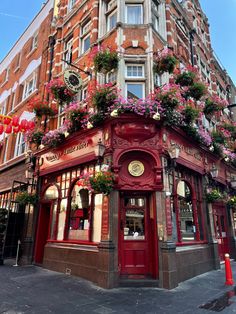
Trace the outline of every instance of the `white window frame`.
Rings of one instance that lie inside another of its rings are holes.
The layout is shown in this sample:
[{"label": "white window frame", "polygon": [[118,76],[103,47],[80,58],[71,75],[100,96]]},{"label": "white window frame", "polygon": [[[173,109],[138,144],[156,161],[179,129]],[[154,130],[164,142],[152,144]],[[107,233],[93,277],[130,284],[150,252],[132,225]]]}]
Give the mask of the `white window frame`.
[{"label": "white window frame", "polygon": [[[37,77],[36,72],[35,72],[32,74],[25,80],[24,85],[22,97],[22,100],[24,100],[32,94],[36,89],[36,85]],[[32,86],[30,89],[30,82],[32,82]]]},{"label": "white window frame", "polygon": [[5,115],[6,115],[7,105],[7,100],[8,98],[4,100],[3,103],[0,104],[0,114]]},{"label": "white window frame", "polygon": [[[69,62],[70,64],[72,60],[73,43],[73,37],[71,38],[65,42],[65,46],[63,59]],[[68,67],[70,65],[65,62],[64,61],[63,66],[64,69]]]},{"label": "white window frame", "polygon": [[[125,6],[125,23],[133,25],[140,25],[144,24],[144,16],[143,3],[126,3]],[[132,24],[134,23],[129,23],[128,20],[128,7],[137,7],[135,6],[141,7],[141,14],[140,19],[141,17],[140,23]]]},{"label": "white window frame", "polygon": [[31,51],[35,50],[38,46],[38,32],[36,32],[33,36],[32,38]]},{"label": "white window frame", "polygon": [[3,159],[3,163],[7,162],[7,156],[8,148],[9,140],[8,142],[9,137],[7,136],[5,139],[5,149]]},{"label": "white window frame", "polygon": [[[107,32],[109,32],[116,27],[117,21],[117,11],[116,9],[114,10],[107,15]],[[116,16],[116,21],[115,25],[111,27],[111,19],[115,14]]]},{"label": "white window frame", "polygon": [[17,61],[14,72],[16,72],[20,67],[21,60],[22,54],[20,51],[17,56]]},{"label": "white window frame", "polygon": [[[129,63],[131,64],[126,64],[125,77],[128,79],[133,79],[131,78],[136,79],[143,79],[145,78],[144,73],[144,65],[142,64],[133,64]],[[134,75],[129,76],[128,73],[128,67],[141,67],[142,69],[142,75],[140,76],[132,76]]]},{"label": "white window frame", "polygon": [[[91,21],[87,22],[86,24],[82,25],[81,30],[81,54],[83,54],[87,51],[88,51],[91,45],[90,31]],[[85,45],[84,45],[87,38],[89,38],[90,43],[89,48],[85,50]]]},{"label": "white window frame", "polygon": [[70,12],[73,8],[76,2],[76,0],[69,0],[68,3],[68,12]]},{"label": "white window frame", "polygon": [[155,1],[152,0],[151,5],[152,21],[154,30],[158,32],[160,31],[160,20],[159,7],[159,3]]},{"label": "white window frame", "polygon": [[13,110],[15,106],[16,94],[14,91],[12,94],[11,100],[11,104],[10,111],[12,111]]},{"label": "white window frame", "polygon": [[24,138],[24,134],[22,133],[18,133],[16,139],[15,149],[14,153],[14,157],[22,156],[21,155],[25,153],[27,146],[26,148],[26,143]]},{"label": "white window frame", "polygon": [[142,87],[142,91],[143,97],[139,98],[141,99],[145,98],[145,82],[142,81],[138,82],[140,81],[133,82],[135,81],[126,81],[125,88],[125,94],[127,99],[128,97],[128,85],[141,85]]},{"label": "white window frame", "polygon": [[107,73],[106,76],[106,83],[113,83],[117,81],[117,71],[111,71]]}]

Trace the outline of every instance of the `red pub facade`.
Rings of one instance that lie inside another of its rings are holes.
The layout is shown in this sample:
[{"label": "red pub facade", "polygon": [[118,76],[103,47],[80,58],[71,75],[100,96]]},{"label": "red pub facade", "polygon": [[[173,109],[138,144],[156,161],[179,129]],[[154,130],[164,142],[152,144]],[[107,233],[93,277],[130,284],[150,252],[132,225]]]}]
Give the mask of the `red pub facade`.
[{"label": "red pub facade", "polygon": [[[229,253],[232,258],[236,258],[235,247],[236,213],[225,197],[215,202],[207,198],[210,189],[216,189],[225,195],[235,195],[233,183],[236,173],[234,165],[179,127],[153,115],[138,114],[130,111],[118,112],[107,111],[101,122],[63,134],[63,141],[55,147],[32,145],[26,163],[33,176],[34,187],[39,200],[34,207],[30,206],[31,219],[25,219],[25,230],[31,230],[31,250],[22,249],[22,264],[25,259],[49,269],[83,277],[103,287],[108,288],[135,283],[173,289],[180,282],[210,270],[219,268],[225,253]],[[168,47],[178,59],[178,72],[191,65],[198,66],[200,79],[209,85],[209,94],[227,99],[232,106],[235,88],[231,80],[221,68],[212,53],[207,20],[198,1],[178,1],[172,0],[138,1],[83,1],[61,0],[54,3],[54,14],[51,25],[47,54],[42,54],[42,59],[48,67],[42,73],[40,82],[63,77],[66,70],[77,68],[82,83],[79,90],[74,96],[73,101],[83,103],[84,108],[91,110],[88,94],[96,88],[94,82],[118,87],[123,98],[144,99],[158,87],[174,83],[173,76],[165,71],[158,74],[154,71],[156,53]],[[118,66],[110,71],[100,72],[94,65],[94,47],[106,47],[118,53]],[[112,191],[102,193],[88,186],[88,175],[100,173],[106,167],[112,172]],[[64,123],[68,104],[58,102],[58,114],[50,118],[46,115],[45,120],[38,120],[37,125],[45,127],[44,132],[61,127]],[[232,122],[231,111],[227,108],[209,119],[203,115],[200,126],[207,130],[215,130],[221,121]],[[51,104],[55,102],[45,89],[39,94]],[[22,232],[22,238],[26,238],[26,232]],[[200,106],[200,99],[195,102]]]}]

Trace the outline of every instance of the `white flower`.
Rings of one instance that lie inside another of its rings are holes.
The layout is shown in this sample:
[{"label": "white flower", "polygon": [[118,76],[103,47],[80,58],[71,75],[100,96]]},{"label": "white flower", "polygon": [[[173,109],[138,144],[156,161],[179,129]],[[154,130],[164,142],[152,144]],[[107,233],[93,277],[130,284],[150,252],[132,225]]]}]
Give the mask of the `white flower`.
[{"label": "white flower", "polygon": [[214,146],[212,144],[209,148],[210,151],[214,151]]},{"label": "white flower", "polygon": [[154,114],[152,118],[155,120],[160,120],[160,116],[159,112],[158,112]]},{"label": "white flower", "polygon": [[113,117],[117,117],[119,114],[117,109],[114,109],[111,113],[110,115]]},{"label": "white flower", "polygon": [[105,164],[102,164],[101,168],[102,169],[100,170],[105,172],[109,170],[109,165]]},{"label": "white flower", "polygon": [[89,129],[93,128],[93,124],[89,122],[87,124],[87,129]]}]

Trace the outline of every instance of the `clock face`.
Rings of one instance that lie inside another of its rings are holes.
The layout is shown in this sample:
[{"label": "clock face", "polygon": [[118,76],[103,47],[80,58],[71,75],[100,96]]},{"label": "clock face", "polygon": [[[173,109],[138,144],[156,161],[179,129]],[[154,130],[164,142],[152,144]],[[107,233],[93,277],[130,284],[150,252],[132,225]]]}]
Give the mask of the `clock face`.
[{"label": "clock face", "polygon": [[131,161],[128,166],[128,170],[131,175],[136,177],[140,176],[144,173],[145,167],[144,169],[144,164],[142,162],[135,160],[133,161]]}]

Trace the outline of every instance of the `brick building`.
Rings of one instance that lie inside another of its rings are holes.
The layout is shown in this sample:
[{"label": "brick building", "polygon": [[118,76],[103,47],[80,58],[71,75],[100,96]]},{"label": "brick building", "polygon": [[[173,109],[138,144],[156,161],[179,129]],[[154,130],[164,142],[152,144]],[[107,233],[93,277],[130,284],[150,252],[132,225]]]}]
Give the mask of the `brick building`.
[{"label": "brick building", "polygon": [[[231,107],[222,107],[226,99],[232,106],[236,88],[212,53],[208,23],[198,1],[157,0],[153,1],[88,1],[60,0],[54,2],[54,9],[52,14],[52,2],[48,1],[39,14],[46,18],[36,22],[45,39],[37,49],[40,61],[34,56],[25,66],[25,70],[32,59],[35,71],[39,66],[40,78],[37,91],[41,100],[49,100],[49,106],[58,105],[58,114],[51,117],[48,113],[40,117],[36,115],[36,132],[43,132],[42,145],[29,143],[32,152],[27,160],[32,182],[37,183],[36,190],[41,200],[34,206],[26,205],[31,211],[32,221],[27,217],[21,239],[31,240],[33,249],[27,251],[22,244],[22,261],[27,259],[48,268],[81,276],[108,288],[127,283],[131,280],[142,281],[169,289],[176,286],[182,281],[209,270],[218,268],[226,252],[235,258],[235,241],[236,215],[233,204],[235,176],[234,137],[236,132],[232,120]],[[4,145],[2,175],[16,171],[17,165],[8,157],[15,144],[9,141],[9,146]],[[161,63],[166,56],[163,51],[176,62],[174,72],[160,69]],[[3,87],[0,99],[5,100],[12,92],[15,82],[23,82],[20,75],[14,82]],[[2,197],[9,198],[6,194],[10,189],[13,178],[9,176],[10,183],[2,185]],[[25,157],[21,155],[20,181],[27,182],[22,176],[25,169]],[[201,96],[189,94],[197,86],[205,90]],[[218,99],[217,110],[210,112],[206,104],[212,105],[214,99]],[[1,64],[2,77],[8,67],[7,56]],[[113,177],[112,191],[110,191],[109,174],[103,169],[109,169]],[[181,80],[184,72],[192,83]],[[100,64],[95,59],[100,53],[103,58]],[[196,115],[195,119],[187,117],[187,112]],[[27,228],[31,230],[31,236],[25,236]],[[224,132],[226,137],[222,139],[218,132]],[[188,66],[198,67],[198,73]],[[15,54],[8,57],[13,63]],[[104,182],[99,186],[99,178],[103,178]],[[54,79],[46,88],[44,84]],[[206,83],[208,92],[203,85],[200,81]],[[112,63],[106,60],[112,56]]]}]

